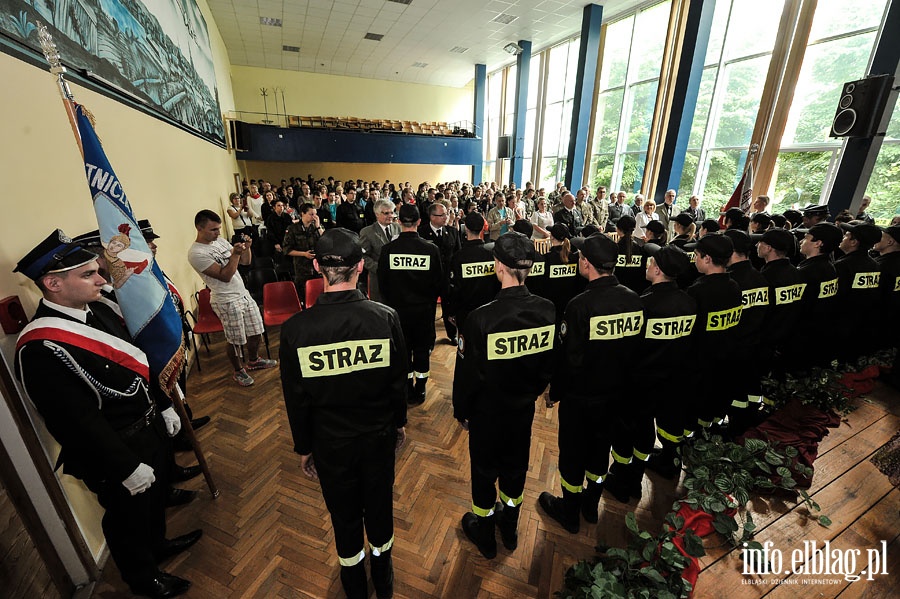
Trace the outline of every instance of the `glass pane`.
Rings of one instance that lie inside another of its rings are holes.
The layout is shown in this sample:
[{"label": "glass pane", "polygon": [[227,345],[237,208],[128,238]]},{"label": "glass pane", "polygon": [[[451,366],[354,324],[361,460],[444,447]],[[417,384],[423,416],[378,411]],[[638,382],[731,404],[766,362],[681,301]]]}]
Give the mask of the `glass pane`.
[{"label": "glass pane", "polygon": [[834,152],[779,152],[773,176],[775,192],[772,205],[772,212],[781,212],[795,205],[804,205],[808,203],[818,203],[825,183],[828,167]]},{"label": "glass pane", "polygon": [[715,83],[716,75],[719,69],[714,66],[705,69],[702,76],[688,144],[688,148],[700,148],[703,142]]},{"label": "glass pane", "polygon": [[900,139],[900,110],[897,109],[897,105],[895,104],[894,110],[887,129],[885,140],[895,139]]},{"label": "glass pane", "polygon": [[484,144],[485,148],[485,154],[484,158],[487,160],[494,160],[497,155],[497,138],[498,136],[495,130],[488,138],[487,143]]},{"label": "glass pane", "polygon": [[557,181],[561,181],[564,174],[564,172],[558,172],[558,159],[554,156],[552,157],[543,157],[541,162],[540,177],[540,183],[539,187],[543,187],[549,190],[553,190]]},{"label": "glass pane", "polygon": [[524,183],[531,180],[531,171],[533,162],[531,158],[526,158],[528,159],[523,159],[523,163],[522,178],[523,183],[522,188],[524,188]]},{"label": "glass pane", "polygon": [[595,122],[594,138],[592,148],[592,154],[615,153],[621,114],[621,108],[624,91],[620,89],[613,91],[601,93],[598,98]]},{"label": "glass pane", "polygon": [[627,151],[647,150],[651,124],[658,86],[658,79],[648,82],[633,86],[631,90],[631,100],[629,110],[629,116],[623,129],[628,132]]},{"label": "glass pane", "polygon": [[494,170],[495,162],[485,162],[483,166],[482,175],[482,182],[487,181],[494,181]]},{"label": "glass pane", "polygon": [[[700,154],[699,151],[690,151],[686,153],[680,182],[678,186],[678,197],[683,195],[688,197],[693,194],[694,186],[697,178]],[[685,201],[685,206],[688,204]]]},{"label": "glass pane", "polygon": [[545,103],[548,104],[563,100],[565,91],[565,83],[568,52],[568,48],[567,44],[562,44],[551,49],[549,53],[549,70],[547,82],[547,88],[545,91]]},{"label": "glass pane", "polygon": [[732,10],[728,32],[725,41],[725,60],[732,60],[738,58],[771,51],[775,44],[779,20],[783,9],[784,0],[734,0]]},{"label": "glass pane", "polygon": [[807,48],[781,145],[824,142],[838,144],[839,140],[828,137],[836,106],[844,82],[851,81],[864,77],[875,37],[874,32],[814,45]]},{"label": "glass pane", "polygon": [[670,2],[666,1],[639,13],[637,19],[635,28],[636,34],[632,40],[632,58],[630,66],[630,80],[641,80],[659,76],[670,10]]},{"label": "glass pane", "polygon": [[844,0],[818,0],[809,39],[812,42],[820,39],[867,28],[879,26],[885,6],[885,0],[867,0],[863,2],[848,2]]},{"label": "glass pane", "polygon": [[580,48],[580,37],[569,42],[568,47],[568,58],[566,74],[565,89],[565,99],[573,98],[575,94],[575,89],[578,67],[578,56]]},{"label": "glass pane", "polygon": [[900,213],[900,144],[892,143],[885,143],[882,147],[876,161],[872,175],[867,187],[866,194],[873,199],[868,211],[876,220],[877,224],[884,226],[888,224],[892,218]]},{"label": "glass pane", "polygon": [[767,71],[771,56],[767,55],[755,59],[727,65],[724,72],[726,78],[725,89],[715,136],[715,146],[745,146],[749,144],[756,119]]},{"label": "glass pane", "polygon": [[608,88],[622,86],[625,82],[634,17],[631,16],[627,18],[608,25],[604,44],[599,89],[603,90]]},{"label": "glass pane", "polygon": [[513,133],[513,129],[515,118],[515,114],[511,112],[505,115],[503,131],[503,135],[510,135]]},{"label": "glass pane", "polygon": [[608,154],[596,155],[592,157],[590,168],[590,174],[589,179],[592,189],[596,189],[601,185],[606,186],[608,190],[612,188],[611,184],[614,161],[614,154]]},{"label": "glass pane", "polygon": [[573,100],[570,99],[565,102],[562,117],[560,129],[559,149],[557,155],[562,156],[567,156],[571,130]]},{"label": "glass pane", "polygon": [[620,155],[620,162],[622,166],[622,174],[621,181],[619,188],[633,193],[639,191],[641,186],[646,160],[646,153],[632,153]]},{"label": "glass pane", "polygon": [[549,156],[556,156],[558,151],[561,134],[562,103],[560,102],[546,106],[543,124],[543,133],[542,154]]},{"label": "glass pane", "polygon": [[719,207],[724,205],[733,192],[741,176],[745,158],[746,150],[714,150],[709,152],[708,157],[706,182],[701,194],[707,214],[714,214]]},{"label": "glass pane", "polygon": [[523,155],[526,158],[531,158],[533,154],[535,134],[536,109],[529,109],[526,114],[526,122]]},{"label": "glass pane", "polygon": [[536,108],[541,68],[541,60],[542,54],[532,56],[530,65],[528,91],[527,106],[528,109]]},{"label": "glass pane", "polygon": [[731,2],[721,0],[716,3],[704,65],[711,65],[719,63],[726,31],[730,9]]}]

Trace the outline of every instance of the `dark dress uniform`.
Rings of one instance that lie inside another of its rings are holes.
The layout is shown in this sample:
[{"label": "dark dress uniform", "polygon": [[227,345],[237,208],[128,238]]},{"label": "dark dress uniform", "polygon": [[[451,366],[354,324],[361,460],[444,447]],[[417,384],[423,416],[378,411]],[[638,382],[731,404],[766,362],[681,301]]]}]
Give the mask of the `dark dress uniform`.
[{"label": "dark dress uniform", "polygon": [[900,350],[898,346],[900,342],[900,251],[877,256],[876,261],[881,270],[880,287],[882,298],[882,307],[881,314],[884,314],[887,321],[880,338],[880,346],[887,349],[894,348],[897,352],[892,371],[887,380],[897,387],[900,380]]},{"label": "dark dress uniform", "polygon": [[409,399],[416,404],[423,402],[425,397],[425,385],[430,373],[430,355],[435,343],[435,316],[437,300],[443,286],[443,277],[439,251],[435,245],[424,240],[414,231],[401,232],[397,239],[383,246],[380,257],[378,271],[379,287],[387,304],[397,310],[411,360],[410,383],[415,379],[414,395]]},{"label": "dark dress uniform", "polygon": [[[454,417],[460,421],[468,421],[472,484],[473,512],[477,517],[491,519],[483,539],[496,551],[492,519],[496,498],[495,481],[498,485],[503,509],[499,520],[504,543],[509,550],[516,547],[516,528],[528,467],[532,425],[536,400],[550,381],[553,365],[548,356],[552,355],[556,327],[554,306],[548,300],[531,294],[523,285],[500,290],[495,300],[475,310],[467,317],[459,343],[453,386]],[[489,548],[486,557],[493,557]]]},{"label": "dark dress uniform", "polygon": [[700,275],[696,267],[695,260],[695,256],[693,251],[684,247],[691,242],[687,235],[680,235],[673,239],[669,244],[683,249],[688,255],[690,262],[690,267],[686,273],[678,277],[678,285],[680,289],[686,289],[692,285]]},{"label": "dark dress uniform", "polygon": [[[588,522],[597,521],[596,512],[607,470],[615,424],[627,407],[627,398],[634,382],[634,368],[639,355],[643,322],[643,308],[638,295],[618,282],[616,276],[610,275],[588,282],[585,291],[570,301],[560,328],[561,345],[550,389],[550,400],[559,403],[559,470],[563,495],[561,504],[543,506],[548,513],[558,512],[567,530],[577,533],[579,526],[579,506]],[[582,488],[586,478],[588,482],[587,490]]]},{"label": "dark dress uniform", "polygon": [[838,305],[837,301],[838,277],[833,263],[829,255],[820,255],[802,260],[797,268],[807,286],[798,320],[795,337],[791,342],[796,348],[803,348],[803,351],[792,352],[791,359],[787,364],[788,370],[804,370],[814,366],[822,366],[831,361],[835,355],[834,332],[830,325],[838,318]]},{"label": "dark dress uniform", "polygon": [[579,254],[574,248],[570,251],[567,262],[562,262],[562,246],[553,246],[544,257],[544,272],[543,287],[539,287],[538,294],[552,302],[556,310],[556,320],[557,324],[562,322],[566,307],[571,299],[583,291],[585,287],[586,280],[578,274],[578,266]]},{"label": "dark dress uniform", "polygon": [[[392,493],[394,478],[394,452],[398,428],[405,426],[408,358],[398,316],[392,308],[367,299],[357,290],[321,293],[314,306],[294,316],[282,326],[280,353],[282,387],[295,450],[300,455],[312,454],[326,504],[331,516],[345,590],[352,597],[367,597],[364,565],[364,528],[374,557],[388,555],[393,543]],[[372,559],[373,579],[378,560]]]},{"label": "dark dress uniform", "polygon": [[[796,342],[795,332],[801,319],[805,299],[810,286],[803,274],[790,262],[789,257],[767,262],[761,273],[769,283],[769,313],[764,323],[763,330],[764,348],[767,352],[767,357],[772,365],[791,365],[797,362],[800,348]],[[770,405],[771,401],[765,398],[761,399],[765,405]]]},{"label": "dark dress uniform", "polygon": [[878,305],[880,298],[880,267],[864,250],[857,250],[835,261],[834,266],[838,276],[837,308],[839,315],[834,323],[837,333],[838,358],[844,361],[850,361],[872,352],[874,348],[868,344],[860,344],[858,340],[872,340],[877,339],[880,322],[870,316],[869,311]]},{"label": "dark dress uniform", "polygon": [[764,324],[772,309],[770,283],[765,276],[754,268],[751,261],[745,260],[732,264],[729,268],[730,277],[739,285],[742,295],[742,307],[740,321],[735,332],[738,368],[733,371],[736,379],[736,383],[727,412],[729,420],[729,433],[735,437],[750,427],[758,424],[762,400],[761,379],[770,371],[774,344],[770,342],[763,343]]},{"label": "dark dress uniform", "polygon": [[646,259],[643,249],[643,243],[638,240],[632,240],[632,253],[629,259],[627,252],[627,241],[623,239],[618,240],[619,254],[615,269],[615,276],[623,285],[640,295],[649,285],[645,278],[646,268]]},{"label": "dark dress uniform", "polygon": [[[441,227],[438,234],[430,225],[429,221],[420,225],[418,231],[421,238],[432,243],[439,249],[442,271],[445,276],[449,276],[452,259],[461,247],[459,230],[448,226]],[[448,320],[449,314],[445,305],[446,297],[449,293],[449,280],[444,280],[441,291],[442,305],[442,316],[447,336],[450,340],[455,341],[457,334],[457,326]]]},{"label": "dark dress uniform", "polygon": [[[168,488],[168,471],[171,448],[160,413],[172,403],[155,385],[151,393],[147,376],[134,369],[137,362],[132,356],[141,354],[116,314],[101,301],[88,304],[91,314],[87,325],[46,305],[41,301],[32,322],[74,333],[73,337],[48,337],[25,330],[19,338],[16,353],[16,372],[28,395],[45,421],[48,430],[61,447],[58,462],[63,464],[64,472],[82,480],[96,496],[105,513],[102,519],[102,528],[112,556],[126,583],[133,588],[145,586],[160,575],[155,556],[165,545],[165,495]],[[132,495],[122,484],[142,462],[153,468],[156,480],[146,491]],[[111,344],[119,351],[108,351]]]},{"label": "dark dress uniform", "polygon": [[741,317],[742,293],[737,283],[726,272],[702,275],[686,291],[697,303],[697,320],[693,332],[695,354],[708,360],[709,367],[704,376],[706,380],[687,407],[688,424],[685,428],[685,435],[691,435],[697,426],[710,427],[714,422],[724,417],[729,403],[728,389],[733,389],[734,383],[731,373],[737,366],[736,329]]},{"label": "dark dress uniform", "polygon": [[486,248],[482,239],[464,241],[461,248],[452,258],[448,275],[448,295],[442,298],[443,303],[442,308],[447,316],[454,316],[459,330],[463,330],[466,318],[473,310],[493,300],[501,286],[494,272],[494,259],[491,251]]},{"label": "dark dress uniform", "polygon": [[365,219],[365,210],[358,199],[353,202],[345,201],[338,205],[336,211],[336,222],[337,226],[345,228],[358,234],[366,224]]}]

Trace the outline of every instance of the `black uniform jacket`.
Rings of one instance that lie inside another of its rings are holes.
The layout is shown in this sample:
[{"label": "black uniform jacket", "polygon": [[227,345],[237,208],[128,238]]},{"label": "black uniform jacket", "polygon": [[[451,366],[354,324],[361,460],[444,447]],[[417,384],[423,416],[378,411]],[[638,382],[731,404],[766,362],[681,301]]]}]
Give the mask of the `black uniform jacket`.
[{"label": "black uniform jacket", "polygon": [[358,234],[366,224],[365,219],[365,212],[358,200],[351,203],[346,201],[338,205],[336,211],[336,222],[337,226],[345,228]]},{"label": "black uniform jacket", "polygon": [[642,384],[645,380],[671,384],[676,373],[688,368],[693,356],[692,332],[696,322],[696,301],[684,291],[680,290],[675,282],[663,282],[650,286],[640,298],[643,306],[645,323],[642,346],[640,353],[640,370]]},{"label": "black uniform jacket", "polygon": [[834,265],[838,276],[838,290],[837,299],[840,318],[836,322],[839,330],[845,335],[859,334],[861,339],[874,339],[878,331],[879,323],[877,318],[867,317],[869,311],[878,308],[881,294],[880,288],[880,267],[865,251],[857,250],[835,261]]},{"label": "black uniform jacket", "polygon": [[434,304],[442,291],[443,277],[439,250],[435,245],[424,240],[414,231],[402,232],[396,239],[382,247],[378,269],[379,287],[388,305],[397,308],[426,304]]},{"label": "black uniform jacket", "polygon": [[619,253],[615,269],[615,275],[622,285],[627,287],[636,293],[640,294],[650,285],[646,278],[646,259],[643,248],[643,243],[638,240],[633,240],[632,245],[632,254],[629,260],[626,253],[626,242],[623,238],[618,241]]},{"label": "black uniform jacket", "polygon": [[491,251],[486,249],[482,239],[464,241],[462,247],[452,259],[448,275],[449,287],[447,297],[443,297],[443,309],[448,315],[457,316],[457,323],[460,327],[467,314],[479,307],[493,300],[500,288],[500,284],[494,272],[494,259]]},{"label": "black uniform jacket", "polygon": [[837,302],[838,276],[833,263],[827,254],[804,259],[797,267],[807,285],[803,303],[804,307],[799,327],[806,330],[828,324],[837,314]]},{"label": "black uniform jacket", "polygon": [[720,364],[728,362],[735,354],[736,330],[741,318],[742,294],[738,284],[730,278],[729,273],[714,273],[700,276],[686,291],[697,301],[697,319],[693,334],[695,343],[695,349],[699,354]]},{"label": "black uniform jacket", "polygon": [[585,291],[571,300],[567,307],[559,332],[561,342],[550,390],[552,401],[565,401],[571,399],[592,403],[625,398],[634,381],[635,369],[640,350],[644,318],[642,305],[638,295],[620,284],[615,276],[606,276],[588,282]]},{"label": "black uniform jacket", "polygon": [[495,300],[475,310],[468,316],[459,344],[453,386],[454,417],[461,421],[479,413],[500,413],[532,405],[550,381],[553,365],[552,354],[556,331],[554,306],[548,300],[531,294],[523,285],[500,290]]},{"label": "black uniform jacket", "polygon": [[396,311],[383,304],[368,300],[357,290],[323,293],[312,308],[297,314],[282,325],[280,352],[282,387],[296,452],[302,455],[312,453],[313,437],[322,440],[350,438],[406,424],[408,356]]},{"label": "black uniform jacket", "polygon": [[[892,334],[900,333],[898,329],[900,325],[900,251],[878,256],[875,260],[881,270],[880,287],[882,295],[883,313],[892,328]],[[895,338],[891,341],[895,346],[900,340]]]},{"label": "black uniform jacket", "polygon": [[[16,354],[16,373],[31,400],[45,421],[48,430],[62,448],[59,460],[63,463],[65,472],[80,479],[122,481],[129,477],[143,460],[133,446],[119,432],[141,419],[153,403],[146,376],[139,373],[138,363],[143,353],[133,345],[127,330],[113,311],[101,302],[89,303],[89,308],[102,324],[101,332],[45,305],[42,300],[31,324],[43,324],[61,332],[49,340],[30,335],[27,327],[20,336]],[[165,410],[172,403],[158,391],[158,407]]]},{"label": "black uniform jacket", "polygon": [[764,335],[765,342],[777,345],[782,345],[791,339],[798,328],[805,303],[806,294],[815,292],[804,276],[787,258],[767,262],[761,272],[769,285],[769,313],[765,322]]},{"label": "black uniform jacket", "polygon": [[418,227],[418,232],[421,238],[432,243],[438,248],[440,253],[442,266],[445,272],[449,270],[453,256],[460,250],[461,246],[459,230],[455,228],[445,226],[441,228],[441,234],[439,238],[427,221]]},{"label": "black uniform jacket", "polygon": [[587,282],[578,272],[579,253],[575,250],[570,251],[567,262],[562,262],[562,246],[553,246],[544,257],[544,275],[535,293],[553,302],[557,315],[557,322],[561,322],[567,305],[569,301],[584,290]]},{"label": "black uniform jacket", "polygon": [[742,309],[740,322],[737,328],[737,341],[745,352],[755,350],[761,341],[763,326],[770,311],[770,285],[765,276],[755,269],[749,260],[734,263],[729,269],[729,273],[732,279],[737,282],[742,293]]}]

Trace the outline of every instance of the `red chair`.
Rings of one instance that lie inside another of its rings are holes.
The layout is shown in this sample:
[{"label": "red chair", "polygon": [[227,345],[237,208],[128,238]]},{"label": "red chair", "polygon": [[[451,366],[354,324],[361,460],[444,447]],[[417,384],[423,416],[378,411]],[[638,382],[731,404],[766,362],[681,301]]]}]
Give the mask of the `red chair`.
[{"label": "red chair", "polygon": [[307,309],[314,305],[318,297],[324,290],[324,279],[320,276],[319,278],[307,280],[305,286],[305,306]]},{"label": "red chair", "polygon": [[[209,354],[208,334],[219,332],[224,332],[224,328],[220,320],[211,307],[210,298],[210,289],[204,288],[194,295],[197,301],[197,315],[195,318],[195,323],[192,328],[195,356],[197,363],[198,371],[202,370],[200,365],[199,354],[197,350],[196,337],[199,334]],[[188,312],[192,317],[194,313]]]},{"label": "red chair", "polygon": [[263,319],[266,326],[279,326],[302,309],[294,283],[290,281],[266,283],[263,288]]}]

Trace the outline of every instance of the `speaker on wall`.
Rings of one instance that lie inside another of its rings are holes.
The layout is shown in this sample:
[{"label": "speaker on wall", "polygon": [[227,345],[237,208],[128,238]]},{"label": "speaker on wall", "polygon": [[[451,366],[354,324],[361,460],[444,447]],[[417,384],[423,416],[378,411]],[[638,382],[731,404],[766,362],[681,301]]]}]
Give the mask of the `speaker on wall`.
[{"label": "speaker on wall", "polygon": [[10,296],[0,300],[0,324],[5,334],[17,334],[24,328],[28,321],[21,303],[17,296]]},{"label": "speaker on wall", "polygon": [[894,80],[893,75],[879,75],[843,84],[838,106],[830,129],[829,136],[834,137],[871,137],[878,133],[877,128]]},{"label": "speaker on wall", "polygon": [[498,138],[498,153],[497,158],[499,159],[510,158],[512,151],[512,140],[511,136],[502,136]]},{"label": "speaker on wall", "polygon": [[229,120],[231,137],[234,149],[238,151],[250,151],[250,138],[247,124],[241,121]]}]

